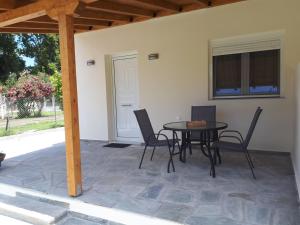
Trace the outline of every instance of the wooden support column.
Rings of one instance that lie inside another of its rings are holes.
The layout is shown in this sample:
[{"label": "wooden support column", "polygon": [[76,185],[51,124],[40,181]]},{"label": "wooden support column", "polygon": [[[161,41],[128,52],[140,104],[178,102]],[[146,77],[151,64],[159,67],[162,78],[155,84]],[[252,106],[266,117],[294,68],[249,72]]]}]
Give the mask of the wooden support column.
[{"label": "wooden support column", "polygon": [[63,99],[64,109],[65,130],[66,146],[67,175],[68,187],[68,192],[70,196],[76,197],[82,193],[81,161],[80,150],[79,122],[78,113],[77,88],[76,78],[75,57],[74,35],[74,31],[73,16],[63,13],[59,13],[58,16],[59,31],[60,45],[60,52],[62,72]]}]

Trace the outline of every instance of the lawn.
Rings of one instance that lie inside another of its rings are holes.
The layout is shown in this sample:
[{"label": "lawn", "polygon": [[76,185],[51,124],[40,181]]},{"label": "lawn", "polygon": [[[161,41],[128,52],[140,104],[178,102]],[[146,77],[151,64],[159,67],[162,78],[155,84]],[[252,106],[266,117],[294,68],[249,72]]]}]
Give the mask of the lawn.
[{"label": "lawn", "polygon": [[1,129],[0,132],[0,137],[4,136],[8,136],[12,135],[19,134],[30,131],[37,131],[55,128],[62,127],[64,126],[64,121],[40,121],[40,122],[25,124],[26,125],[21,125],[9,128],[8,131],[5,131],[5,129]]}]

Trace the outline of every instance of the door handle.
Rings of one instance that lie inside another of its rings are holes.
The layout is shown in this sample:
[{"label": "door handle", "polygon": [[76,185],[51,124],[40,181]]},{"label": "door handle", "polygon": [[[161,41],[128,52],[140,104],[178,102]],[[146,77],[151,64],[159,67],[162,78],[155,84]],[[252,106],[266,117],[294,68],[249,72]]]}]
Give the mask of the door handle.
[{"label": "door handle", "polygon": [[120,106],[127,107],[131,107],[133,105],[131,104],[123,104]]}]

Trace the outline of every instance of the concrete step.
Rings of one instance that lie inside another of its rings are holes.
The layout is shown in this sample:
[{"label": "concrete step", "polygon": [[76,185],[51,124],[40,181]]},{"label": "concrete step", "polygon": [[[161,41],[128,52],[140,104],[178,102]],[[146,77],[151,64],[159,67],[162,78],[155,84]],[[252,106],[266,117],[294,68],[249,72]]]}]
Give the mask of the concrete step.
[{"label": "concrete step", "polygon": [[0,215],[0,218],[1,224],[6,225],[33,225],[33,224],[25,222],[15,219],[11,218],[6,216]]},{"label": "concrete step", "polygon": [[70,213],[55,225],[125,225],[123,224],[117,223],[94,217],[93,217],[78,213],[70,212]]},{"label": "concrete step", "polygon": [[47,225],[55,223],[67,215],[68,209],[60,206],[45,202],[37,200],[19,196],[13,196],[15,197],[0,194],[0,215],[6,216],[15,219],[34,224],[39,225]]}]

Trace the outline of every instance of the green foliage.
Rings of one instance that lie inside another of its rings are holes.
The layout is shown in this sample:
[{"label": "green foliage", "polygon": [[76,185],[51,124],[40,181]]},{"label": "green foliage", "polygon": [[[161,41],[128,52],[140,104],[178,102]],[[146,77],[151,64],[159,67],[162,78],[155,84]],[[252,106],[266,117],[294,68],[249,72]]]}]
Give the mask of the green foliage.
[{"label": "green foliage", "polygon": [[22,71],[23,71],[25,67],[25,63],[24,61],[17,52],[18,44],[16,40],[15,35],[7,34],[0,34],[0,80],[1,82],[5,82],[8,77],[9,77],[10,73],[14,73],[17,75]]},{"label": "green foliage", "polygon": [[54,90],[55,98],[56,100],[59,104],[61,109],[63,109],[63,104],[62,87],[62,78],[61,74],[56,68],[54,64],[50,64],[49,67],[54,71],[53,75],[49,78],[51,83]]},{"label": "green foliage", "polygon": [[36,74],[39,72],[45,73],[50,75],[54,73],[53,69],[48,65],[54,64],[56,69],[57,67],[60,71],[59,43],[59,39],[57,35],[49,34],[20,34],[18,40],[21,47],[19,50],[20,54],[21,54],[27,57],[34,58],[35,62],[34,66],[30,68],[31,73]]}]

